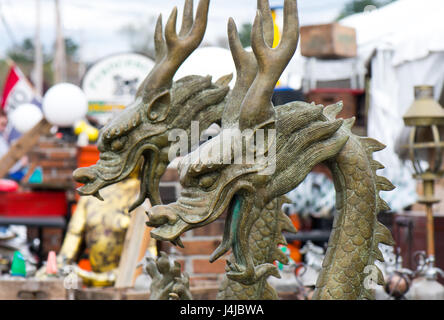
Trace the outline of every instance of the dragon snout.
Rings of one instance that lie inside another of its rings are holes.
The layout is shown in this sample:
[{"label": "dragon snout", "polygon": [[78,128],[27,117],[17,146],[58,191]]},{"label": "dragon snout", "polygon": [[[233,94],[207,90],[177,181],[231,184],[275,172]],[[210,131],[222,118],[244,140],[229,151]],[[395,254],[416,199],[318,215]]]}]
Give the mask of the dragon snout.
[{"label": "dragon snout", "polygon": [[173,225],[179,219],[178,215],[168,206],[161,205],[151,208],[148,212],[147,210],[148,219],[149,219],[146,223],[148,226],[153,227],[158,227],[166,224]]},{"label": "dragon snout", "polygon": [[97,178],[96,174],[90,168],[86,167],[84,168],[80,168],[76,169],[73,173],[73,177],[75,181],[83,184],[87,184],[92,182],[96,180]]}]

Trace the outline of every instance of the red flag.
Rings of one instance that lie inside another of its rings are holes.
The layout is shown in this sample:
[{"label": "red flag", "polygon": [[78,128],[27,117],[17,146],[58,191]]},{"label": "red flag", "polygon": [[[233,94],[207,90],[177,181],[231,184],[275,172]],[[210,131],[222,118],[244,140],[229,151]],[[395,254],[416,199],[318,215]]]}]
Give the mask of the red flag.
[{"label": "red flag", "polygon": [[15,66],[11,66],[7,77],[5,83],[2,97],[1,106],[4,109],[9,96],[12,90],[17,83],[20,79],[19,76],[15,70]]},{"label": "red flag", "polygon": [[[20,105],[28,103],[32,103],[41,108],[42,107],[41,98],[36,92],[26,77],[15,63],[11,62],[8,62],[10,69],[4,85],[1,103],[1,108],[5,111],[8,116]],[[12,124],[8,122],[5,135],[9,142],[18,138],[21,134],[13,128]]]},{"label": "red flag", "polygon": [[27,79],[21,71],[16,65],[12,63],[7,77],[5,83],[2,96],[1,106],[9,115],[17,107],[22,104],[27,103],[33,103],[39,106],[41,105],[40,98],[35,92],[34,89]]}]

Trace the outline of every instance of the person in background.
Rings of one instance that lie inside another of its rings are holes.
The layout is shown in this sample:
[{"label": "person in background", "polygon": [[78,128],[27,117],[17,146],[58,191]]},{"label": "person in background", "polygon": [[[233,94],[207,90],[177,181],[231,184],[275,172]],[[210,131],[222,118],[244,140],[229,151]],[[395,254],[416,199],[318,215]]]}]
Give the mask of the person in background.
[{"label": "person in background", "polygon": [[[0,158],[2,158],[8,151],[10,147],[6,135],[6,130],[8,122],[7,115],[4,110],[0,108]],[[3,178],[11,179],[16,181],[20,181],[26,173],[26,169],[28,161],[26,156],[21,159],[9,170],[9,175]]]},{"label": "person in background", "polygon": [[[27,242],[27,227],[19,225],[11,225],[7,227],[0,227],[0,236],[10,234],[15,235],[11,238],[0,242],[0,247],[3,247],[2,253],[2,258],[6,258],[6,261],[12,262],[15,249],[11,250],[11,248],[17,248],[24,257],[27,262],[26,267],[26,275],[32,275],[36,270],[37,260],[35,255],[30,251]],[[7,139],[6,132],[8,121],[7,115],[4,110],[0,107],[0,158],[2,158],[8,151],[10,147]],[[14,165],[5,178],[20,181],[24,174],[24,168],[27,162],[27,158],[24,157]],[[4,180],[0,180],[0,191],[4,192],[5,191],[10,192],[15,190],[14,188],[10,188],[10,181]]]},{"label": "person in background", "polygon": [[2,109],[0,109],[0,157],[2,157],[8,150],[9,149],[9,145],[5,136],[5,133],[8,121],[7,118],[7,116],[4,110]]}]

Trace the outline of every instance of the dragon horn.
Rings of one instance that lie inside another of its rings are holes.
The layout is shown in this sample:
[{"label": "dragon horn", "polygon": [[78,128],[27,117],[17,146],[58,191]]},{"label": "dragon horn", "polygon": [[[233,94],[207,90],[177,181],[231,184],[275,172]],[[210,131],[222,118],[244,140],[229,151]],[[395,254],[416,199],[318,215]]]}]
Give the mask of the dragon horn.
[{"label": "dragon horn", "polygon": [[242,104],[239,125],[240,129],[253,128],[258,125],[263,124],[274,118],[274,109],[271,100],[275,86],[281,75],[296,51],[299,35],[299,25],[297,4],[297,0],[285,0],[284,9],[284,29],[282,37],[278,47],[273,49],[268,46],[264,38],[263,29],[263,18],[261,12],[258,10],[252,31],[252,46],[254,54],[257,60],[259,69],[255,79],[246,96]]},{"label": "dragon horn", "polygon": [[181,29],[179,33],[179,37],[183,37],[187,35],[191,30],[193,26],[194,21],[193,16],[193,0],[186,0],[185,2],[183,14],[182,24]]},{"label": "dragon horn", "polygon": [[[258,67],[256,59],[252,52],[247,52],[243,47],[241,43],[236,25],[233,19],[231,17],[228,22],[228,37],[230,48],[235,65],[237,77],[235,85],[230,95],[222,116],[222,123],[223,127],[229,127],[239,122],[238,121],[242,102],[248,90],[252,84],[256,76]],[[267,45],[272,46],[274,39],[274,25],[268,0],[257,0],[257,8],[261,13],[264,20],[264,37]]]},{"label": "dragon horn", "polygon": [[193,18],[193,5],[192,0],[186,0],[184,9],[182,26],[178,36],[176,32],[177,7],[174,8],[165,27],[165,33],[163,36],[162,27],[162,18],[159,16],[156,27],[155,36],[154,35],[156,50],[156,64],[143,82],[138,91],[137,96],[139,96],[145,92],[150,93],[161,88],[170,88],[171,86],[173,77],[180,66],[188,57],[201,43],[206,30],[208,18],[209,4],[209,0],[200,0],[197,10],[195,21]]}]

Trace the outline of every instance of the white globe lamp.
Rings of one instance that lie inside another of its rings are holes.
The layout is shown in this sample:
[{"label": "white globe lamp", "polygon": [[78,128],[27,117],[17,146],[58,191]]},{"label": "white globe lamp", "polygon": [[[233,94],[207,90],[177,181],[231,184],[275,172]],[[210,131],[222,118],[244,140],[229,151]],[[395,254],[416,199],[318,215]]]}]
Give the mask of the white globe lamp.
[{"label": "white globe lamp", "polygon": [[43,99],[43,112],[47,121],[54,125],[61,127],[71,127],[79,120],[85,117],[88,110],[88,101],[86,96],[82,90],[79,87],[69,83],[60,83],[50,88],[45,95]]}]

